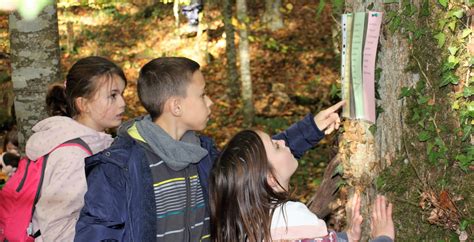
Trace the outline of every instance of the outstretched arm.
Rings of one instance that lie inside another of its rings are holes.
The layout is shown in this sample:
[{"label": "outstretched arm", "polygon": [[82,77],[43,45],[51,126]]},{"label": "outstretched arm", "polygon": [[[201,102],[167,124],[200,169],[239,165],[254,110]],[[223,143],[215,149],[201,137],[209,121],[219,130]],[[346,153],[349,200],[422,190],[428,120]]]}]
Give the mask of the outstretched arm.
[{"label": "outstretched arm", "polygon": [[345,104],[345,100],[338,103],[318,113],[314,117],[310,114],[304,117],[304,119],[292,125],[286,130],[273,136],[272,138],[278,140],[284,140],[294,155],[297,159],[301,158],[305,152],[316,145],[324,136],[338,129],[340,124],[340,119],[337,111]]}]

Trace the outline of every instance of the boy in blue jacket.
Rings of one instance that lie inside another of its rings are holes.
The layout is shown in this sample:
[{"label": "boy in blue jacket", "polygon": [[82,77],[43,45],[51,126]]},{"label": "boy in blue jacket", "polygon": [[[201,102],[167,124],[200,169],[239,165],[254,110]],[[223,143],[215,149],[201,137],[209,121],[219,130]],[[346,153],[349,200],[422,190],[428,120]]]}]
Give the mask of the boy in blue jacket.
[{"label": "boy in blue jacket", "polygon": [[[196,135],[193,131],[200,131],[205,128],[210,115],[212,102],[205,92],[205,82],[198,63],[184,57],[163,57],[155,59],[144,65],[140,71],[138,82],[138,94],[141,102],[149,114],[124,123],[119,129],[118,136],[110,148],[86,159],[86,169],[88,188],[85,198],[85,204],[76,227],[76,241],[210,241],[208,201],[208,179],[213,160],[218,154],[213,142],[209,137]],[[345,103],[341,102],[315,115],[309,115],[273,138],[285,141],[296,158],[300,157],[327,134],[338,128],[340,121],[336,111]]]}]

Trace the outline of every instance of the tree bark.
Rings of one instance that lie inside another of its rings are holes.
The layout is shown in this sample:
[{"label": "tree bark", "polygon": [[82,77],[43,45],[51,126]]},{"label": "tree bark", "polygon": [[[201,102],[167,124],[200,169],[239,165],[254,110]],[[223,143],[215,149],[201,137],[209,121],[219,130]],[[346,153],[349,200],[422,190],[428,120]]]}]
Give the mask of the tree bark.
[{"label": "tree bark", "polygon": [[263,18],[263,20],[266,25],[271,31],[275,31],[280,29],[284,27],[282,16],[280,11],[281,5],[281,0],[266,0],[265,3],[265,12]]},{"label": "tree bark", "polygon": [[[349,195],[349,201],[355,192],[362,192],[361,213],[364,218],[363,223],[362,241],[368,241],[370,230],[370,223],[371,205],[375,198],[376,193],[373,182],[381,170],[390,165],[402,152],[402,134],[404,118],[403,108],[404,104],[398,97],[403,86],[410,86],[419,79],[417,75],[406,73],[405,66],[399,63],[409,63],[409,50],[408,43],[399,34],[384,30],[387,26],[382,25],[376,66],[383,67],[380,79],[378,81],[378,91],[382,100],[377,100],[376,105],[384,110],[378,117],[376,124],[376,131],[374,135],[369,129],[371,124],[361,120],[345,120],[344,125],[344,133],[341,138],[339,153],[344,169],[344,177],[350,186]],[[346,12],[366,11],[367,4],[360,1],[346,0]],[[375,0],[373,11],[384,11],[382,1]],[[349,204],[346,204],[347,218],[351,218]],[[399,6],[395,4],[385,5],[386,9]]]},{"label": "tree bark", "polygon": [[235,44],[235,31],[234,27],[232,23],[232,7],[231,0],[223,0],[223,9],[222,9],[224,20],[224,29],[226,37],[226,55],[227,63],[226,67],[227,73],[226,88],[229,99],[233,99],[238,97],[239,93],[239,85],[238,80],[239,78],[237,70],[237,56]]},{"label": "tree bark", "polygon": [[179,31],[180,24],[179,11],[179,2],[180,2],[179,0],[175,0],[173,3],[173,13],[175,20],[175,27],[177,31],[178,33]]},{"label": "tree bark", "polygon": [[239,46],[240,68],[242,87],[241,93],[242,97],[243,105],[244,127],[249,127],[253,124],[254,108],[252,98],[252,84],[250,68],[249,42],[248,37],[248,21],[246,0],[237,0],[237,16],[239,23],[239,35],[240,39]]},{"label": "tree bark", "polygon": [[15,95],[15,109],[19,135],[20,150],[24,150],[24,145],[26,141],[32,133],[32,126],[48,116],[45,107],[45,99],[47,92],[48,85],[53,82],[58,81],[60,76],[60,56],[58,26],[56,2],[45,7],[35,20],[29,21],[23,20],[17,12],[10,14],[9,19],[9,25],[11,49],[12,83]]},{"label": "tree bark", "polygon": [[321,184],[315,194],[309,201],[308,208],[320,218],[324,218],[332,212],[332,208],[328,205],[337,198],[337,193],[341,179],[341,175],[337,173],[337,168],[340,163],[340,157],[336,155],[329,163],[325,170]]}]

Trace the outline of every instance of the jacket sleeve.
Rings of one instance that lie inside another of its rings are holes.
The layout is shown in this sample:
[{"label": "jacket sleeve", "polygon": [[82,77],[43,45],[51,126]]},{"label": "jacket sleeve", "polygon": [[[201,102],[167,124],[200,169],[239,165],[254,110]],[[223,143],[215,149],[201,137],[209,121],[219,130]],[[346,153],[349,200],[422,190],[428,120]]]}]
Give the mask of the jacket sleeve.
[{"label": "jacket sleeve", "polygon": [[85,151],[76,147],[63,147],[51,153],[48,157],[41,190],[41,196],[35,207],[35,213],[33,217],[34,227],[35,230],[39,229],[41,233],[41,237],[43,241],[70,241],[74,238],[75,226],[84,201],[83,199],[87,189],[84,171],[84,160],[88,155]]},{"label": "jacket sleeve", "polygon": [[317,127],[314,121],[313,115],[311,113],[307,115],[302,120],[293,124],[289,128],[282,132],[273,136],[272,138],[278,140],[285,140],[286,144],[290,149],[295,158],[299,159],[303,156],[305,152],[311,148],[320,141],[324,137],[324,133]]},{"label": "jacket sleeve", "polygon": [[[216,147],[214,140],[208,137],[204,136],[200,136],[201,146],[207,150],[208,151],[208,155],[201,160],[198,164],[198,171],[201,182],[202,187],[204,191],[204,194],[208,194],[209,184],[209,178],[212,167],[215,160],[219,155],[220,152]],[[203,197],[205,198],[206,202],[208,202],[208,196]]]},{"label": "jacket sleeve", "polygon": [[[390,237],[383,235],[381,236],[379,236],[373,239],[369,240],[369,242],[393,242],[393,241]],[[349,240],[346,232],[337,232],[337,241],[340,242],[348,242]]]},{"label": "jacket sleeve", "polygon": [[126,206],[126,192],[124,172],[121,170],[125,168],[111,163],[100,162],[101,157],[101,153],[87,159],[93,159],[87,162],[97,163],[89,172],[87,179],[88,190],[85,196],[85,202],[76,226],[76,235],[74,241],[93,241],[112,240],[123,241],[125,236]]}]

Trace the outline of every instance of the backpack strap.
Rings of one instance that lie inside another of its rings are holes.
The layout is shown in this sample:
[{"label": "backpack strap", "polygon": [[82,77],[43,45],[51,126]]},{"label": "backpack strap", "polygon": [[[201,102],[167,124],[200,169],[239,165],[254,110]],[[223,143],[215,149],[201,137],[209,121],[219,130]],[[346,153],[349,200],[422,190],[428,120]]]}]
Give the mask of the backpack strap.
[{"label": "backpack strap", "polygon": [[[70,140],[63,143],[57,146],[44,156],[42,170],[40,179],[37,191],[34,202],[34,206],[38,201],[40,196],[42,184],[43,182],[46,165],[46,163],[50,153],[62,147],[73,146],[79,147],[90,155],[93,155],[92,151],[88,145],[80,138],[76,138],[71,140]],[[34,212],[35,206],[33,208],[32,215]]]},{"label": "backpack strap", "polygon": [[[41,190],[46,166],[46,163],[50,153],[62,147],[64,147],[75,146],[80,148],[90,155],[94,154],[93,153],[89,146],[80,138],[77,138],[70,140],[63,143],[59,145],[53,149],[45,155],[43,160],[42,169],[37,191],[35,196],[34,203],[32,211],[32,218],[35,210],[35,207],[40,197]],[[34,238],[38,238],[41,234],[41,231],[39,230],[32,235],[30,235]]]},{"label": "backpack strap", "polygon": [[58,146],[48,153],[48,155],[57,149],[61,147],[70,146],[75,146],[79,147],[89,154],[90,155],[94,154],[93,153],[92,151],[86,142],[85,142],[80,138],[76,138],[71,140],[70,140],[63,143]]}]

